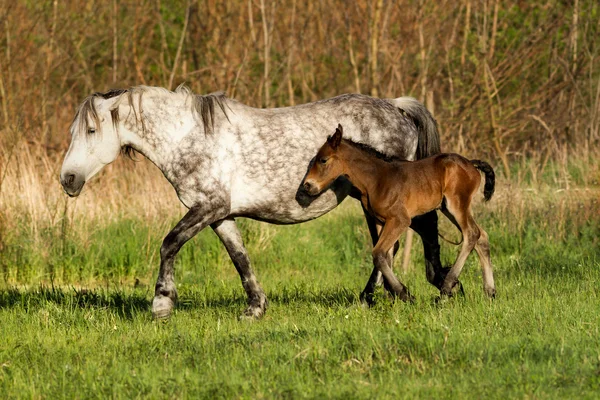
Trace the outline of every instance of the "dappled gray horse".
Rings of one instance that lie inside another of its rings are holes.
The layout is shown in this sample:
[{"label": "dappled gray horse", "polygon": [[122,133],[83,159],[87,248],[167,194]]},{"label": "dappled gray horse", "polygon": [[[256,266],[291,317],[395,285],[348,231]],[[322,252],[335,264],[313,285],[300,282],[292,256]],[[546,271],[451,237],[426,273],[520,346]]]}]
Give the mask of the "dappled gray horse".
[{"label": "dappled gray horse", "polygon": [[[295,107],[268,109],[257,109],[228,98],[223,94],[196,95],[184,86],[172,92],[162,88],[140,86],[125,90],[115,90],[91,95],[80,104],[70,129],[72,139],[62,167],[60,178],[65,192],[71,196],[78,196],[86,182],[106,165],[114,161],[122,150],[136,150],[155,164],[174,187],[180,200],[189,210],[165,238],[160,251],[161,261],[152,308],[155,317],[169,316],[177,298],[174,276],[174,257],[185,243],[207,226],[211,226],[226,248],[239,274],[248,297],[247,317],[261,317],[265,312],[267,299],[251,268],[249,258],[235,221],[235,217],[246,217],[277,224],[294,224],[314,219],[333,209],[347,196],[352,194],[352,186],[342,177],[318,197],[309,196],[300,186],[314,154],[339,123],[343,124],[345,137],[357,142],[363,142],[385,154],[409,159],[422,158],[439,152],[439,138],[435,122],[423,105],[411,98],[383,100],[357,94],[348,94]],[[423,237],[428,281],[440,288],[445,271],[440,266],[436,213],[432,212],[414,220],[411,227]],[[375,286],[381,282],[380,273],[375,268],[360,297],[370,303]],[[377,240],[378,222],[366,217],[373,242]]]}]

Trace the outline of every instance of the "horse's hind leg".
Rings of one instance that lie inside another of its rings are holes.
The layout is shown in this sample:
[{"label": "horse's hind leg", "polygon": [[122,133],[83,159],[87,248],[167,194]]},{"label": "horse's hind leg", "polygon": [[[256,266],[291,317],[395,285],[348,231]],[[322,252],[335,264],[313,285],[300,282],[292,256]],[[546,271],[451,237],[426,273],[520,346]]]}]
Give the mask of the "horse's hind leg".
[{"label": "horse's hind leg", "polygon": [[479,227],[480,231],[480,236],[475,247],[475,249],[479,257],[482,269],[484,292],[491,298],[495,297],[495,285],[494,280],[491,260],[490,253],[490,248],[489,244],[488,235],[484,230]]},{"label": "horse's hind leg", "polygon": [[468,255],[472,252],[480,237],[480,230],[471,215],[469,204],[469,199],[461,199],[457,196],[451,199],[447,199],[447,208],[445,212],[449,212],[453,218],[449,218],[456,224],[457,224],[463,235],[463,241],[461,249],[457,258],[447,275],[441,288],[441,295],[452,296],[453,290],[458,285],[458,279]]},{"label": "horse's hind leg", "polygon": [[440,247],[438,239],[438,218],[435,210],[413,218],[410,226],[414,231],[418,233],[422,240],[424,252],[426,275],[428,282],[440,290],[448,270],[442,267],[440,259]]},{"label": "horse's hind leg", "polygon": [[249,257],[243,243],[242,237],[233,217],[213,223],[211,226],[227,250],[232,261],[241,278],[242,284],[248,296],[248,306],[244,312],[243,317],[259,318],[265,313],[267,305],[267,299],[265,294],[258,282],[251,267]]},{"label": "horse's hind leg", "polygon": [[174,280],[174,258],[184,244],[208,225],[216,221],[226,217],[228,212],[225,208],[211,209],[199,205],[191,208],[169,233],[164,239],[160,250],[161,262],[159,273],[155,287],[155,295],[152,305],[152,313],[155,318],[165,318],[169,316],[177,299],[177,292]]}]

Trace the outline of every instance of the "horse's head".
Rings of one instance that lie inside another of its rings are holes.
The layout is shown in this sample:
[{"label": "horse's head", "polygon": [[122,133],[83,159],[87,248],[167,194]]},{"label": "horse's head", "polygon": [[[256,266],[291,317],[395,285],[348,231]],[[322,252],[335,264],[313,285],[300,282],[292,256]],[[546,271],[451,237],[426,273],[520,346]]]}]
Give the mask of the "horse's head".
[{"label": "horse's head", "polygon": [[343,127],[339,123],[334,135],[328,137],[326,141],[319,150],[309,171],[303,181],[302,184],[307,193],[314,196],[320,193],[335,181],[343,172],[342,166],[338,154],[338,150],[342,139]]},{"label": "horse's head", "polygon": [[74,197],[79,195],[85,183],[106,165],[114,161],[118,156],[122,146],[118,130],[119,117],[118,108],[124,90],[113,90],[106,93],[96,93],[86,98],[79,107],[70,129],[72,139],[61,168],[60,180],[64,190],[69,196]]}]

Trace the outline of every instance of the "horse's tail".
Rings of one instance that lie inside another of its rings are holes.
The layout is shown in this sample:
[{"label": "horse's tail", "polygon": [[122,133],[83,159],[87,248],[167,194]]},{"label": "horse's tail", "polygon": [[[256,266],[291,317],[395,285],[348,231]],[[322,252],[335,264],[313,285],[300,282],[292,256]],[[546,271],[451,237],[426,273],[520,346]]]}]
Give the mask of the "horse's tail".
[{"label": "horse's tail", "polygon": [[481,171],[485,174],[484,197],[484,201],[489,201],[494,193],[495,187],[495,174],[493,168],[486,162],[479,160],[471,160],[471,162],[477,169]]},{"label": "horse's tail", "polygon": [[423,104],[417,100],[411,97],[401,97],[392,100],[392,103],[412,119],[417,129],[418,135],[418,141],[416,155],[416,159],[422,159],[441,152],[440,145],[440,139],[436,120]]}]

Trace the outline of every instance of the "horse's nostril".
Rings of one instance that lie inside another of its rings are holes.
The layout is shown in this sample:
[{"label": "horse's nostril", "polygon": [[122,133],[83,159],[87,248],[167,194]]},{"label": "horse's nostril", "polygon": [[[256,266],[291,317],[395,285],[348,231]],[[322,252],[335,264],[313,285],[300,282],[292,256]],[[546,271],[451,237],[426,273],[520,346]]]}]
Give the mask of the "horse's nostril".
[{"label": "horse's nostril", "polygon": [[304,186],[305,191],[310,192],[313,187],[313,186],[310,182],[306,182],[305,181]]},{"label": "horse's nostril", "polygon": [[70,174],[66,176],[65,183],[68,186],[72,185],[75,179],[75,175],[74,174]]}]

